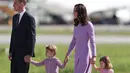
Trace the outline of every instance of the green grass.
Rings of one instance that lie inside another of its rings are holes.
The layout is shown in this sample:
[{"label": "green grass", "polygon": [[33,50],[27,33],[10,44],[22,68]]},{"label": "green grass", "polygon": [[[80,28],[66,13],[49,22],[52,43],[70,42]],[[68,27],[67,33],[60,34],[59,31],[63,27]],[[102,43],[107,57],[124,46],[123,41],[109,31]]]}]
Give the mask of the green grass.
[{"label": "green grass", "polygon": [[0,34],[10,34],[11,32],[11,30],[0,30]]},{"label": "green grass", "polygon": [[[106,55],[110,56],[112,64],[113,64],[113,68],[115,71],[115,73],[129,73],[130,61],[130,48],[129,50],[130,44],[97,44],[97,62],[96,62],[99,67],[98,59],[99,61],[99,58],[105,55]],[[9,73],[9,69],[10,65],[7,56],[3,50],[1,51],[0,52],[0,64],[1,62],[0,67],[0,73]],[[44,45],[38,45],[37,43],[35,51],[36,57],[35,56],[34,60],[40,61],[44,59],[45,57],[45,52]],[[57,53],[57,57],[62,61],[64,60],[65,52],[66,54],[68,45],[58,44],[57,46],[58,48]],[[60,69],[60,73],[73,73],[73,69],[74,53],[72,53],[72,55],[69,60],[69,62],[65,69],[61,70]],[[29,73],[44,73],[44,67],[36,67],[32,65],[31,64],[30,71]],[[7,45],[0,45],[0,49],[2,48],[6,48],[9,46]],[[100,73],[98,72],[93,69],[93,73]]]},{"label": "green grass", "polygon": [[[55,34],[63,34],[70,35],[74,32],[72,30],[68,29],[62,29],[64,30],[60,29],[52,30],[40,29],[38,27],[36,31],[37,35],[46,34],[52,34],[50,35]],[[130,36],[130,32],[128,31],[123,30],[121,31],[104,31],[96,30],[95,33],[96,31],[96,35],[119,35]],[[0,34],[9,34],[10,35],[11,34],[11,30],[0,30]]]},{"label": "green grass", "polygon": [[[42,29],[44,30],[38,29],[36,31],[37,34],[72,34],[72,31],[70,30],[46,30]],[[0,30],[0,34],[11,34],[11,30]]]},{"label": "green grass", "polygon": [[123,36],[130,36],[130,32],[128,31],[95,31],[96,33],[96,35],[110,35]]}]

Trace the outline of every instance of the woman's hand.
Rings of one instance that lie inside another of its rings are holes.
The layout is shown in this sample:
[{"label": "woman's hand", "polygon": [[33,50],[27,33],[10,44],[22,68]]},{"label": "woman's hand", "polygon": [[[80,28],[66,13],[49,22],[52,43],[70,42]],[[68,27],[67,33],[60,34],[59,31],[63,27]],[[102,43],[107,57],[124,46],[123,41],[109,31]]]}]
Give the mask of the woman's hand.
[{"label": "woman's hand", "polygon": [[69,56],[66,56],[64,60],[64,62],[66,62],[67,63],[69,59]]},{"label": "woman's hand", "polygon": [[90,61],[91,64],[95,64],[96,60],[96,56],[93,56]]}]

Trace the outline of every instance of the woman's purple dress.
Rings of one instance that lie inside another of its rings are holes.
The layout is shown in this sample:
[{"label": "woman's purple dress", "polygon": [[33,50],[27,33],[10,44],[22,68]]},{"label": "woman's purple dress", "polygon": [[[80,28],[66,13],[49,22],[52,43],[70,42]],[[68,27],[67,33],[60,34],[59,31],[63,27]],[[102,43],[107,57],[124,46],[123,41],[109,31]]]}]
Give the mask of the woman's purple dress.
[{"label": "woman's purple dress", "polygon": [[[67,54],[67,56],[69,56],[71,52],[74,48],[75,46],[75,55],[74,59],[75,57],[74,69],[74,73],[91,73],[91,69],[92,69],[91,67],[90,60],[92,56],[96,56],[96,52],[95,37],[95,33],[93,24],[90,22],[87,23],[89,24],[82,26],[80,23],[78,26],[74,27],[74,31],[72,40],[69,47]],[[90,44],[89,43],[90,40]],[[90,47],[88,46],[90,45]]]}]

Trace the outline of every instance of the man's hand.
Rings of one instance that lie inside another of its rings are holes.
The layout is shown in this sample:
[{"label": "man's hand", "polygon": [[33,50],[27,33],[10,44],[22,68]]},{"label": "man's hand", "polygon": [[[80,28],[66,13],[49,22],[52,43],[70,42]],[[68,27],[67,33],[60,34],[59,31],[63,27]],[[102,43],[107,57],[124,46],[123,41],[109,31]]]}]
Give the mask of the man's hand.
[{"label": "man's hand", "polygon": [[12,56],[9,55],[8,58],[11,62],[12,59]]},{"label": "man's hand", "polygon": [[91,64],[95,64],[96,60],[96,56],[93,56],[90,61]]},{"label": "man's hand", "polygon": [[24,58],[24,61],[28,63],[30,62],[31,58],[31,56],[30,55],[26,55]]}]

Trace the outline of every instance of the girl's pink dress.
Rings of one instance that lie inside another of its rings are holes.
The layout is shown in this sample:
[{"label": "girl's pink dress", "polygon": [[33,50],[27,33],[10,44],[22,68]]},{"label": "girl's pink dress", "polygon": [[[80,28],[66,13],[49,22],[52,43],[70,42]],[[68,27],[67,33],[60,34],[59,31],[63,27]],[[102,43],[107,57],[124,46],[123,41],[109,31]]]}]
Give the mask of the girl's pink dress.
[{"label": "girl's pink dress", "polygon": [[102,69],[101,68],[100,73],[114,73],[114,70],[112,69]]}]

